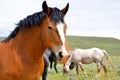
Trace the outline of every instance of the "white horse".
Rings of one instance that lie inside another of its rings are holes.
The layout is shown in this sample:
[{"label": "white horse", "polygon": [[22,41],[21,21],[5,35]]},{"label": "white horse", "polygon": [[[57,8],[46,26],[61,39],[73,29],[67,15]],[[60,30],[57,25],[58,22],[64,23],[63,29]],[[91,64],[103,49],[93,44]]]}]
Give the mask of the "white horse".
[{"label": "white horse", "polygon": [[65,65],[64,66],[63,71],[65,72],[63,73],[68,73],[69,71],[69,66],[71,63],[72,62],[76,64],[76,71],[78,75],[78,65],[79,65],[84,74],[87,75],[86,71],[82,65],[83,64],[89,64],[93,62],[95,62],[97,65],[98,75],[97,73],[98,78],[100,76],[100,72],[101,66],[102,66],[104,70],[105,76],[107,76],[107,71],[106,67],[103,63],[102,60],[103,62],[103,57],[106,56],[106,58],[109,63],[112,67],[114,70],[114,67],[112,63],[111,62],[110,56],[108,54],[105,50],[102,50],[98,48],[93,48],[89,49],[84,49],[86,50],[80,49],[76,49],[73,51],[71,51],[72,53],[69,58]]}]

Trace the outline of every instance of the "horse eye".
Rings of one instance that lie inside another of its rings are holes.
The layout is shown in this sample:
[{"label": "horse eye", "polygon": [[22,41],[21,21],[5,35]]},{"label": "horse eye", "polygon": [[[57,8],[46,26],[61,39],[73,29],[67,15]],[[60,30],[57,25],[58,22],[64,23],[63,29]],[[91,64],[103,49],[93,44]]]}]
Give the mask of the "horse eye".
[{"label": "horse eye", "polygon": [[52,27],[50,26],[48,26],[48,29],[52,30]]}]

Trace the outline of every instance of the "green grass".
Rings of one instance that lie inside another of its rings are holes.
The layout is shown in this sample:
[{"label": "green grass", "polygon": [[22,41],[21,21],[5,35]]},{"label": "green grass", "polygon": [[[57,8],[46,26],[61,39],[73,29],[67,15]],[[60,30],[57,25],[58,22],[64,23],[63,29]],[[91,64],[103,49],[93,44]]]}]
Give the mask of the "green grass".
[{"label": "green grass", "polygon": [[[108,76],[106,77],[104,76],[104,72],[102,68],[101,71],[101,77],[99,78],[95,77],[96,73],[97,75],[97,71],[96,64],[94,63],[85,65],[84,63],[84,66],[88,74],[88,77],[84,76],[81,70],[79,68],[80,72],[79,70],[79,75],[76,75],[75,67],[73,71],[72,69],[68,75],[63,75],[62,69],[63,67],[63,65],[59,64],[58,63],[57,67],[59,71],[59,73],[55,73],[54,69],[50,70],[52,69],[49,69],[47,77],[47,80],[69,80],[72,76],[73,80],[119,80],[120,78],[120,40],[115,39],[113,38],[97,37],[91,37],[75,36],[67,36],[67,40],[69,45],[69,47],[72,51],[75,48],[81,48],[85,49],[88,48],[97,47],[105,50],[110,54],[112,61],[113,65],[114,63],[115,69],[116,70],[112,70],[112,67],[107,67],[108,72]],[[105,63],[106,65],[106,62]]]},{"label": "green grass", "polygon": [[[74,69],[70,71],[68,75],[63,75],[62,68],[63,70],[63,65],[59,64],[58,63],[57,67],[59,71],[59,73],[56,73],[53,68],[52,71],[49,67],[47,78],[47,80],[69,80],[72,76],[73,80],[119,80],[120,78],[120,40],[119,40],[112,38],[96,37],[91,37],[75,36],[67,36],[67,40],[69,45],[69,47],[72,51],[75,48],[81,48],[85,49],[88,48],[97,47],[103,49],[104,49],[110,54],[112,61],[113,65],[114,63],[115,68],[114,72],[111,67],[107,67],[108,72],[108,76],[106,77],[104,76],[104,72],[102,68],[101,71],[101,76],[100,78],[96,78],[95,76],[97,72],[96,65],[95,63],[84,65],[85,68],[88,74],[88,77],[84,76],[81,70],[79,68],[79,75],[76,75],[75,68]],[[0,40],[3,40],[3,38],[0,38]],[[104,63],[107,65],[105,61]]]},{"label": "green grass", "polygon": [[95,63],[84,65],[83,65],[85,68],[88,74],[88,77],[86,77],[80,69],[79,67],[79,75],[76,75],[76,73],[75,68],[68,73],[70,74],[64,75],[63,76],[62,70],[62,66],[60,63],[57,67],[59,71],[59,73],[55,73],[54,69],[51,70],[50,68],[47,76],[47,80],[69,80],[72,76],[73,80],[119,80],[120,78],[120,64],[117,62],[120,62],[120,59],[119,61],[120,58],[114,58],[112,56],[112,58],[114,61],[113,62],[115,66],[115,70],[114,71],[111,67],[107,67],[108,72],[108,76],[106,77],[104,76],[104,72],[102,68],[100,73],[101,75],[102,76],[98,78],[94,76],[97,74],[96,64]]}]

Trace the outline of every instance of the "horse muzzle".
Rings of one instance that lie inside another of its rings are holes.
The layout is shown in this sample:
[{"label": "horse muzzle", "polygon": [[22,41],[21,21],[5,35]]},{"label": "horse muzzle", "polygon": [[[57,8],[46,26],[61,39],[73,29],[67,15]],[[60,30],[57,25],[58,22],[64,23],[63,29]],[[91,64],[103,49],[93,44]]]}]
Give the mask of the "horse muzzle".
[{"label": "horse muzzle", "polygon": [[70,69],[66,69],[64,66],[63,71],[63,73],[66,74],[68,74],[69,70]]}]

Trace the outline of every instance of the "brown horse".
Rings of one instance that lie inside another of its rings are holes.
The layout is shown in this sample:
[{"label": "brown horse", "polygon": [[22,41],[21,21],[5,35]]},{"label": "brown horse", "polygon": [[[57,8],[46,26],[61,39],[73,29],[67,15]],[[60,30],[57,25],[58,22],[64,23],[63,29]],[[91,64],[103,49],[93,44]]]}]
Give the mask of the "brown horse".
[{"label": "brown horse", "polygon": [[67,46],[66,41],[66,28],[67,28],[66,24],[64,20],[64,17],[68,10],[69,6],[69,4],[67,4],[67,6],[61,10],[55,7],[55,8],[48,7],[46,3],[46,1],[44,1],[42,5],[42,7],[43,11],[35,13],[32,15],[30,15],[25,18],[18,23],[16,27],[7,38],[0,43],[0,80],[39,80],[41,75],[43,72],[44,65],[43,58],[44,51],[48,48],[52,50],[56,55],[58,58],[59,54],[62,54],[62,56],[67,56],[68,54]]}]

